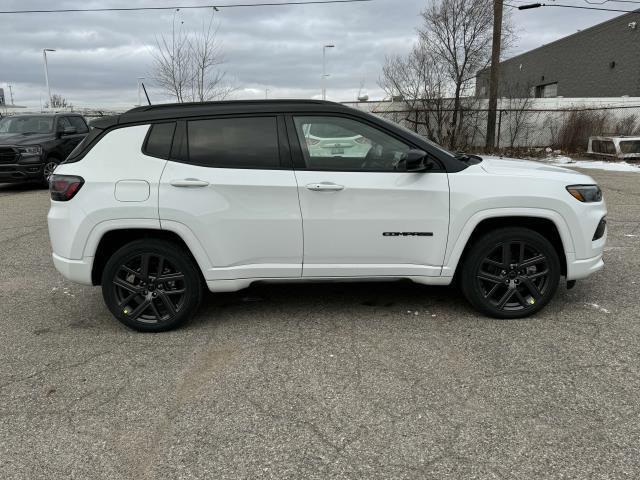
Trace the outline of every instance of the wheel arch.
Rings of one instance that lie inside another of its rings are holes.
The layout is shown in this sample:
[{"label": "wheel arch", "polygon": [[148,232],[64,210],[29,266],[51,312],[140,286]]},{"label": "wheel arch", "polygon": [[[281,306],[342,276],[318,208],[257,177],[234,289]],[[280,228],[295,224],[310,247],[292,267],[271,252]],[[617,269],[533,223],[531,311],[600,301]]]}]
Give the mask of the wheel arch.
[{"label": "wheel arch", "polygon": [[127,228],[125,229],[113,229],[105,232],[100,239],[96,248],[92,268],[91,279],[93,285],[100,285],[103,271],[108,260],[117,250],[127,244],[137,240],[146,239],[155,239],[164,240],[175,244],[184,250],[185,252],[198,267],[204,283],[204,278],[202,266],[197,260],[188,244],[178,233],[168,230],[145,228]]},{"label": "wheel arch", "polygon": [[470,220],[464,228],[461,235],[453,248],[448,261],[443,269],[443,276],[448,270],[455,277],[464,261],[465,256],[476,239],[489,232],[498,228],[511,227],[517,227],[528,228],[541,234],[550,241],[557,253],[560,261],[562,275],[567,275],[567,253],[573,252],[573,242],[567,227],[563,220],[554,216],[559,216],[555,211],[548,214],[514,214],[481,216],[474,221]]}]

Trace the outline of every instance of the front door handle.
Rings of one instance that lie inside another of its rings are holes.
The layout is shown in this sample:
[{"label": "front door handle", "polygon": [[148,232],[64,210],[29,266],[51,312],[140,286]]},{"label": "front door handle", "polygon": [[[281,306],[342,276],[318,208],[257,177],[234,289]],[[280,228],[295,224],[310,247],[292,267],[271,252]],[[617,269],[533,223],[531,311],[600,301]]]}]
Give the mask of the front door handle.
[{"label": "front door handle", "polygon": [[344,186],[333,183],[327,182],[320,183],[316,183],[306,184],[306,188],[313,191],[339,191],[344,189]]},{"label": "front door handle", "polygon": [[173,180],[169,183],[175,187],[205,187],[209,185],[209,182],[193,178],[185,178],[187,179]]}]

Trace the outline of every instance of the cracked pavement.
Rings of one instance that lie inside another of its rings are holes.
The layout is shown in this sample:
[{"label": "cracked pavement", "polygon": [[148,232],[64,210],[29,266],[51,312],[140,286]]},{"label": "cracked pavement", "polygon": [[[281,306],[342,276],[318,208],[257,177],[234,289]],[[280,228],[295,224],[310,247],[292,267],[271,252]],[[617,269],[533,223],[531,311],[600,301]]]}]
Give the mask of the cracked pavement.
[{"label": "cracked pavement", "polygon": [[48,192],[33,187],[0,185],[0,478],[22,479],[59,478],[100,479],[275,478],[279,479],[466,478],[586,479],[639,478],[640,470],[640,175],[588,170],[603,188],[609,209],[609,233],[604,270],[567,291],[563,284],[552,303],[534,318],[514,321],[493,320],[476,315],[454,288],[427,287],[402,282],[256,286],[237,293],[207,295],[197,318],[182,330],[159,334],[137,334],[116,322],[103,305],[100,289],[75,285],[63,279],[52,266],[46,226]]}]

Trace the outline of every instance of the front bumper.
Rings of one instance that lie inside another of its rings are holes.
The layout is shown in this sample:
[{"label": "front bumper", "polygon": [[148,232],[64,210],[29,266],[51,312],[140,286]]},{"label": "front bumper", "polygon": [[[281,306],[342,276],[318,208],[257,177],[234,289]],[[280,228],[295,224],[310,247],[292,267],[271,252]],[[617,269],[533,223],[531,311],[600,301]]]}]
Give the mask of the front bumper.
[{"label": "front bumper", "polygon": [[85,257],[81,260],[73,260],[62,257],[53,253],[52,255],[54,264],[57,270],[67,279],[79,284],[88,285],[92,285],[92,277],[93,257]]},{"label": "front bumper", "polygon": [[0,183],[17,183],[41,180],[43,177],[43,173],[44,163],[38,163],[34,164],[0,164]]},{"label": "front bumper", "polygon": [[604,268],[603,255],[599,254],[597,256],[585,259],[577,259],[572,255],[567,255],[567,280],[576,280],[583,279]]}]

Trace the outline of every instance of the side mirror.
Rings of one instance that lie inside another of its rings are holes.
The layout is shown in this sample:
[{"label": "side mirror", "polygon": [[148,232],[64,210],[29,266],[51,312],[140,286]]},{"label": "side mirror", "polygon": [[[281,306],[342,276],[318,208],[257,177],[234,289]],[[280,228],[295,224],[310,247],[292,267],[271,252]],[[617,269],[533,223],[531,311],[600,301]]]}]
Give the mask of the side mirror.
[{"label": "side mirror", "polygon": [[63,130],[62,131],[62,135],[72,135],[77,133],[77,131],[76,127],[70,126],[66,127],[65,126]]},{"label": "side mirror", "polygon": [[405,155],[403,160],[405,165],[406,172],[419,172],[426,171],[430,169],[432,165],[427,161],[427,154],[425,151],[417,149],[413,149],[408,151]]}]

